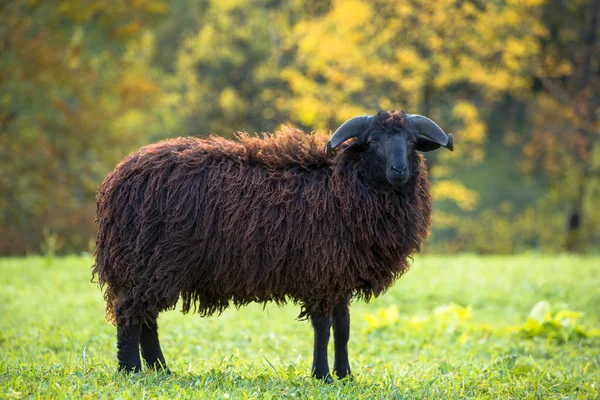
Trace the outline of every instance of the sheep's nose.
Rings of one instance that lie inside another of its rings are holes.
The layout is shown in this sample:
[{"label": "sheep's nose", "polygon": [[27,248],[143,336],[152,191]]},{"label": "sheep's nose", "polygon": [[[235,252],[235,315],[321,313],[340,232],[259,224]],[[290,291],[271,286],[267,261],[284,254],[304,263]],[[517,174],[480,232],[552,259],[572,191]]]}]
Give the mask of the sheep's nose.
[{"label": "sheep's nose", "polygon": [[389,182],[394,186],[400,186],[407,182],[409,178],[409,171],[407,166],[403,166],[391,165],[388,171],[387,177]]},{"label": "sheep's nose", "polygon": [[397,173],[399,175],[406,175],[407,171],[407,166],[400,167],[394,166],[392,166],[391,169]]},{"label": "sheep's nose", "polygon": [[407,166],[397,166],[393,165],[395,166],[391,166],[392,173],[396,179],[407,180],[409,177],[409,172]]}]

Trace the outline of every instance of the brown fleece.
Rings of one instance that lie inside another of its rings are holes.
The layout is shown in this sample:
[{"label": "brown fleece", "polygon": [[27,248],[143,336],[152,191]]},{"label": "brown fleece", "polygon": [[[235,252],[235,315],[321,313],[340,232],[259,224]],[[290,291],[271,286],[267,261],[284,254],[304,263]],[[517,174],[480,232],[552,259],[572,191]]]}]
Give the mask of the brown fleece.
[{"label": "brown fleece", "polygon": [[[260,138],[241,133],[236,142],[217,137],[170,139],[144,147],[121,162],[100,186],[97,197],[98,236],[93,271],[105,293],[108,319],[113,322],[118,318],[125,324],[150,321],[162,311],[173,308],[181,297],[183,313],[193,310],[204,316],[222,312],[231,302],[237,307],[252,302],[299,303],[302,307],[301,317],[312,315],[331,315],[334,306],[345,296],[368,300],[379,295],[408,269],[408,259],[429,235],[431,201],[425,163],[420,153],[414,157],[413,176],[401,190],[375,183],[366,176],[361,160],[338,151],[336,155],[326,156],[323,151],[325,142],[294,129]],[[381,123],[404,123],[401,119],[392,119]]]}]

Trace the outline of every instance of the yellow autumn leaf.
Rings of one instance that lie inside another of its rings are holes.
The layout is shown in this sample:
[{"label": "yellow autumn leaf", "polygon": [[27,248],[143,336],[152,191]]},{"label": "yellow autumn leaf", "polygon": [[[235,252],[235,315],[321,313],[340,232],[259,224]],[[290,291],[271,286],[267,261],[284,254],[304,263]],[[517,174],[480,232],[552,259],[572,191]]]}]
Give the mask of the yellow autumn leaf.
[{"label": "yellow autumn leaf", "polygon": [[476,206],[478,202],[478,194],[475,192],[465,187],[461,182],[445,180],[436,183],[431,187],[432,196],[438,200],[449,200],[454,202],[461,208],[468,211],[472,211]]}]

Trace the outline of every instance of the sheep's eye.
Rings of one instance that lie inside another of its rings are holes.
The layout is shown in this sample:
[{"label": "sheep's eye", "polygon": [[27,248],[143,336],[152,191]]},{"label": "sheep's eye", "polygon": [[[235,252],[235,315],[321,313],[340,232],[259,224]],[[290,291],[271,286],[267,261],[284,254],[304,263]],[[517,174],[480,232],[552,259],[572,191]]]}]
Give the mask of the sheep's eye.
[{"label": "sheep's eye", "polygon": [[416,140],[414,139],[409,139],[408,142],[409,144],[414,145],[416,142]]},{"label": "sheep's eye", "polygon": [[368,141],[367,144],[368,145],[370,146],[375,144],[375,142],[373,141]]}]

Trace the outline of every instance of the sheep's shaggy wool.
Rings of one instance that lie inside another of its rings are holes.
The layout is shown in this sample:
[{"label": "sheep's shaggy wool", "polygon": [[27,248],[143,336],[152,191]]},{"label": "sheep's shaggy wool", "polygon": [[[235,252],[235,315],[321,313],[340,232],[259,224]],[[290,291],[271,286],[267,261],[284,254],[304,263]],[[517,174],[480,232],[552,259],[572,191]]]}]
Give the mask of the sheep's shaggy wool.
[{"label": "sheep's shaggy wool", "polygon": [[[151,320],[164,310],[173,308],[181,297],[183,313],[193,310],[205,316],[221,312],[231,304],[239,306],[252,302],[285,302],[290,300],[303,306],[301,316],[329,314],[344,295],[368,300],[379,295],[407,270],[409,258],[426,238],[430,224],[431,202],[424,158],[419,154],[414,159],[410,181],[400,189],[374,183],[366,176],[361,162],[340,151],[336,155],[326,156],[323,150],[325,142],[290,128],[276,134],[260,138],[241,133],[236,142],[217,137],[171,139],[144,147],[121,162],[102,184],[97,195],[97,215],[98,233],[94,273],[105,290],[108,320],[119,318],[126,324]],[[380,123],[402,123],[392,119]]]}]

